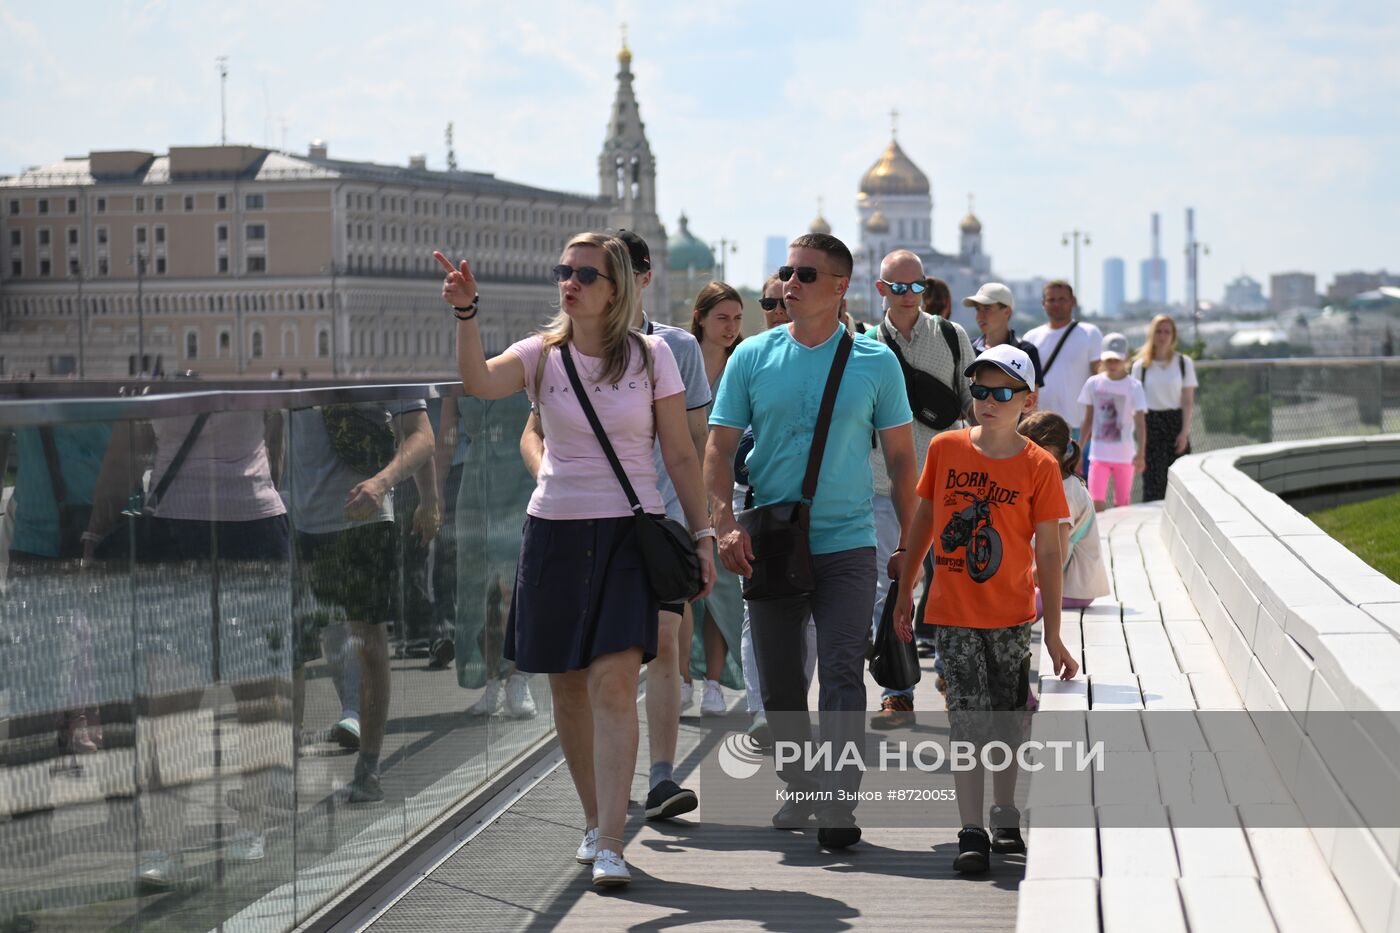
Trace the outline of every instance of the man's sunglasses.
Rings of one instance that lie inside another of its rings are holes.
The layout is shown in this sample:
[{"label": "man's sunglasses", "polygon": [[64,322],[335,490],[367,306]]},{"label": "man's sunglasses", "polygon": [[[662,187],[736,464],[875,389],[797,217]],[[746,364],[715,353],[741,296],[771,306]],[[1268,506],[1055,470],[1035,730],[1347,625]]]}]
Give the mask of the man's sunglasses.
[{"label": "man's sunglasses", "polygon": [[814,283],[818,274],[827,274],[838,278],[843,277],[834,273],[825,272],[809,266],[795,267],[783,265],[777,271],[778,278],[784,282],[789,281],[795,273],[800,283],[809,284]]},{"label": "man's sunglasses", "polygon": [[764,297],[759,299],[760,307],[765,311],[771,311],[778,307],[786,308],[785,302],[781,298],[771,297]]},{"label": "man's sunglasses", "polygon": [[576,274],[581,285],[588,286],[594,283],[600,277],[613,281],[612,277],[605,274],[593,266],[585,266],[576,268],[565,264],[553,266],[552,273],[553,279],[558,283],[566,282]]},{"label": "man's sunglasses", "polygon": [[881,279],[880,281],[895,295],[902,295],[908,291],[912,292],[915,294],[921,294],[927,287],[924,282],[913,282],[909,283],[901,282],[893,282]]},{"label": "man's sunglasses", "polygon": [[1017,393],[1030,391],[1029,387],[1025,386],[1017,387],[991,387],[973,382],[970,386],[970,392],[973,398],[980,401],[984,401],[990,397],[1001,404],[1011,401]]}]

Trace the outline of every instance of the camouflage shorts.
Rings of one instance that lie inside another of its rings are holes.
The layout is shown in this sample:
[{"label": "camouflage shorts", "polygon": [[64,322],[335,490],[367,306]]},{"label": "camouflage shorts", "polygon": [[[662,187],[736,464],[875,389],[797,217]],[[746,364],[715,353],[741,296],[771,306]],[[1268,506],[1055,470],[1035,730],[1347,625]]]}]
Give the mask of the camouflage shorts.
[{"label": "camouflage shorts", "polygon": [[950,724],[955,739],[983,742],[995,737],[1005,741],[1020,741],[1019,724],[1022,717],[976,715],[989,712],[1009,713],[1025,711],[1029,682],[1031,621],[1020,625],[991,629],[943,625],[935,626],[935,645],[943,664]]}]

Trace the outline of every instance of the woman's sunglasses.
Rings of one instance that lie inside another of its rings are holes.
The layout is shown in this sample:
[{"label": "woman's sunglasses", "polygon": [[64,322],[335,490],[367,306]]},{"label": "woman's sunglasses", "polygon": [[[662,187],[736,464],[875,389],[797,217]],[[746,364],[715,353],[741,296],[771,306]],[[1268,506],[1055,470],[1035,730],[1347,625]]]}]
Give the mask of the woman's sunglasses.
[{"label": "woman's sunglasses", "polygon": [[881,279],[880,281],[889,289],[891,293],[898,296],[910,292],[917,294],[922,293],[927,287],[925,283],[921,282],[903,283],[905,282],[893,282]]},{"label": "woman's sunglasses", "polygon": [[593,266],[585,266],[576,268],[565,264],[554,266],[552,270],[553,279],[558,283],[564,283],[577,274],[579,283],[584,286],[588,286],[594,283],[600,277],[613,281],[612,277],[605,274]]},{"label": "woman's sunglasses", "polygon": [[1030,391],[1027,386],[1015,387],[994,387],[973,383],[970,387],[970,392],[974,399],[984,401],[990,397],[996,401],[1002,403],[1010,402],[1017,393]]},{"label": "woman's sunglasses", "polygon": [[765,311],[771,311],[780,306],[786,308],[785,303],[782,298],[770,297],[764,297],[759,299],[760,307]]},{"label": "woman's sunglasses", "polygon": [[818,274],[825,274],[837,277],[844,277],[833,273],[825,272],[809,266],[795,267],[785,265],[780,267],[777,271],[778,278],[784,282],[789,281],[795,273],[800,283],[809,284],[814,283]]}]

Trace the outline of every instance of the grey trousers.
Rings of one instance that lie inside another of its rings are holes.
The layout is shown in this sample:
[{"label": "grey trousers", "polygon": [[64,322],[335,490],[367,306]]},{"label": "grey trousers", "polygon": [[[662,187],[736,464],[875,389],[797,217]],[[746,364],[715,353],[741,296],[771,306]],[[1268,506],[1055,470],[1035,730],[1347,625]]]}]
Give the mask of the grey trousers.
[{"label": "grey trousers", "polygon": [[[845,714],[820,717],[822,742],[831,742],[834,762],[849,741],[864,747],[866,699],[864,669],[876,583],[875,548],[867,547],[814,556],[817,590],[805,597],[748,602],[751,628],[765,706],[775,742],[807,743],[812,740],[803,665],[804,630],[810,615],[816,627],[820,712]],[[779,776],[792,790],[844,791],[854,793],[860,786],[861,772],[853,767],[821,774],[805,772],[800,761],[779,766]],[[851,803],[828,804],[828,809],[851,811]]]}]

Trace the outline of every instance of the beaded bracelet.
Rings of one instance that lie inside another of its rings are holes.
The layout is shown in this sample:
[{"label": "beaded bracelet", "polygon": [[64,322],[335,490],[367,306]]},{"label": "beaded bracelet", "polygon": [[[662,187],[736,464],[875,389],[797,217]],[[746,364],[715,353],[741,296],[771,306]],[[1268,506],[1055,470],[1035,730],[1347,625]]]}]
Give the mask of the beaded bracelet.
[{"label": "beaded bracelet", "polygon": [[474,318],[479,312],[479,303],[480,295],[478,293],[470,304],[464,307],[453,307],[455,317],[460,321],[468,321]]}]

